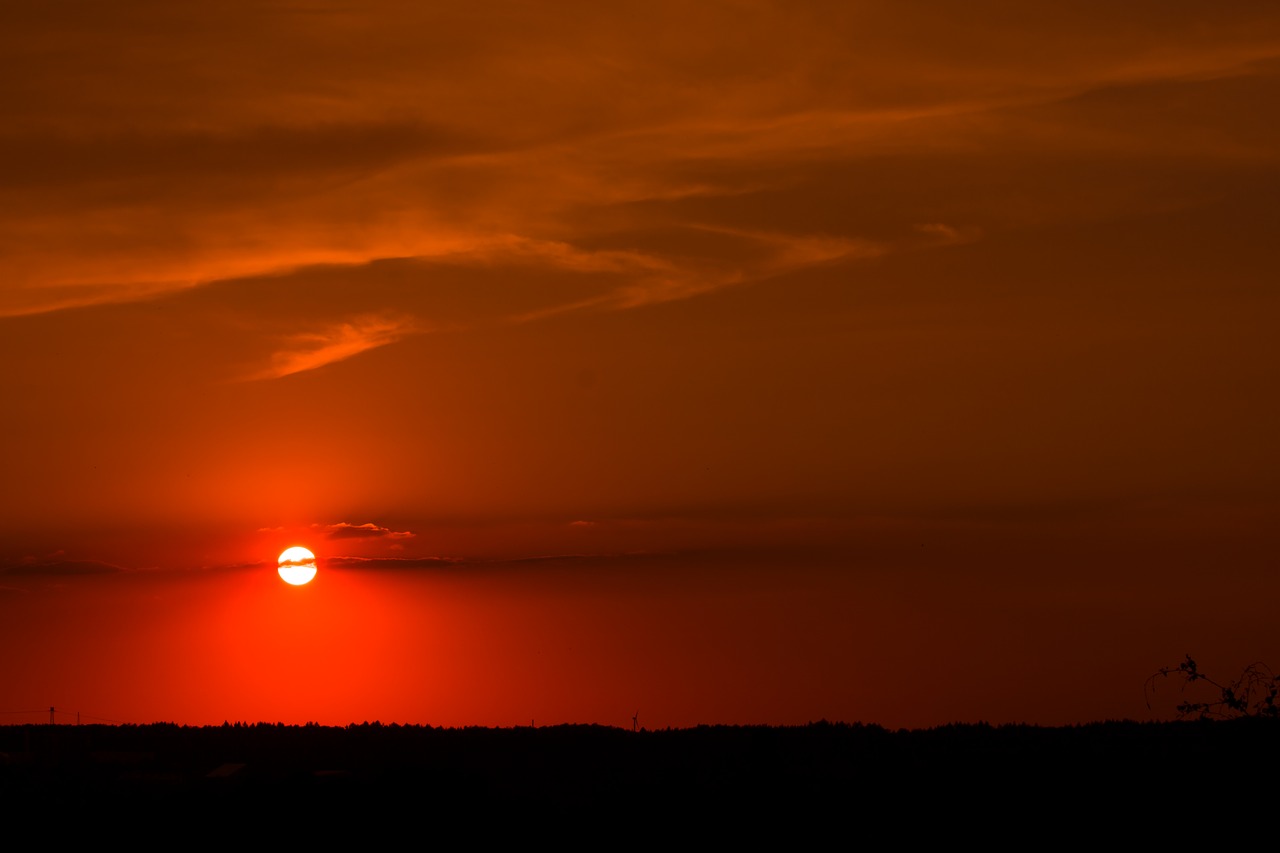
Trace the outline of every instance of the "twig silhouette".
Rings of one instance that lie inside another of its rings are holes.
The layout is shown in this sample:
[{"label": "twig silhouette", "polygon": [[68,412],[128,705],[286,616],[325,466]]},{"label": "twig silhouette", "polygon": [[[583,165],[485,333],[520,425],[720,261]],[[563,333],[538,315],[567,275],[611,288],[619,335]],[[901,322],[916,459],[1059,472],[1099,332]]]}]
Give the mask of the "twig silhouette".
[{"label": "twig silhouette", "polygon": [[[1197,662],[1188,654],[1180,665],[1160,668],[1147,679],[1144,688],[1147,709],[1151,709],[1151,697],[1155,694],[1157,680],[1174,676],[1181,679],[1180,694],[1183,698],[1176,707],[1179,718],[1196,717],[1200,719],[1232,719],[1246,717],[1280,717],[1280,706],[1276,703],[1280,690],[1280,678],[1263,662],[1254,662],[1245,667],[1236,679],[1223,683],[1200,671]],[[1185,696],[1188,686],[1201,681],[1211,688],[1209,700],[1193,701]]]}]

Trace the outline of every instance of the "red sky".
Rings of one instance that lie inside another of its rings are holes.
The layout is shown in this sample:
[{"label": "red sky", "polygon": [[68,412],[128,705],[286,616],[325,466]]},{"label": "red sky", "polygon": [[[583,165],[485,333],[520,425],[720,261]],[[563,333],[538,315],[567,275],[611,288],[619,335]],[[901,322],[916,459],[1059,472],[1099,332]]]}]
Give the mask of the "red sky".
[{"label": "red sky", "polygon": [[[7,12],[0,42],[0,602],[0,712],[57,706],[122,721],[382,721],[499,725],[563,721],[663,725],[857,719],[897,726],[976,720],[1058,723],[1145,715],[1143,679],[1189,652],[1219,674],[1280,655],[1273,614],[1280,490],[1275,201],[1280,194],[1280,13],[1272,3],[1107,3],[229,3],[202,4],[49,2]],[[276,554],[297,543],[317,552],[321,573],[309,588],[286,588],[273,573]]]}]

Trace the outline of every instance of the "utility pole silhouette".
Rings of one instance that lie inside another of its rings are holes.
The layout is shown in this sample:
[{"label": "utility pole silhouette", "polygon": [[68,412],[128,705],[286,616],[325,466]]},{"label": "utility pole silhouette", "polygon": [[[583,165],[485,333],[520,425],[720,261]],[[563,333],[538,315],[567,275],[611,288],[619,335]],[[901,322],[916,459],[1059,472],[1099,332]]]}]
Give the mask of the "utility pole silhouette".
[{"label": "utility pole silhouette", "polygon": [[49,721],[50,726],[55,724],[55,708],[52,706],[50,706],[49,711],[50,716]]},{"label": "utility pole silhouette", "polygon": [[636,732],[638,729],[638,710],[633,716],[633,732]]}]

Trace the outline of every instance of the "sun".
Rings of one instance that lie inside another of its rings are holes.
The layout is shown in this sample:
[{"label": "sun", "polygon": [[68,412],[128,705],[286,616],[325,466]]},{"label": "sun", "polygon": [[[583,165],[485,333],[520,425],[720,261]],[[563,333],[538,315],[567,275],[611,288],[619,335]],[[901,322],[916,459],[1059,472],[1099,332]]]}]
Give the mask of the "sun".
[{"label": "sun", "polygon": [[317,573],[315,555],[305,547],[293,546],[281,553],[278,560],[279,564],[278,573],[283,580],[292,585],[303,585],[311,581]]}]

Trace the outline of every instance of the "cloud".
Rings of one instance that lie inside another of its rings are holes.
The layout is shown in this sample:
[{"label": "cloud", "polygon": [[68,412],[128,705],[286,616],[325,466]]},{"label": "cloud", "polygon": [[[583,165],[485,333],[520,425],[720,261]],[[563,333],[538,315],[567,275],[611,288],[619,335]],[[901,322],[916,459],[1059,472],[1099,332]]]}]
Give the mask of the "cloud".
[{"label": "cloud", "polygon": [[315,525],[316,528],[324,531],[329,539],[352,539],[383,538],[393,540],[398,540],[414,538],[416,534],[408,531],[399,532],[371,523],[356,525],[342,522],[328,525]]},{"label": "cloud", "polygon": [[[5,259],[0,315],[25,314],[108,301],[131,301],[198,284],[328,263],[362,263],[393,256],[428,257],[509,234],[554,241],[586,223],[644,203],[740,194],[773,180],[774,170],[821,173],[823,165],[856,156],[924,152],[985,141],[970,130],[996,111],[1125,85],[1259,72],[1249,64],[1276,55],[1276,13],[1265,3],[1227,10],[1130,9],[1128,4],[1069,4],[1024,14],[1003,3],[933,9],[927,17],[904,14],[893,4],[840,4],[799,14],[785,4],[655,4],[643,15],[618,9],[505,7],[499,27],[485,11],[436,4],[366,3],[356,12],[285,6],[266,14],[254,3],[235,13],[182,3],[157,18],[151,4],[122,0],[107,14],[90,2],[22,13],[0,33],[0,89],[7,111],[0,155],[0,253]],[[701,292],[681,280],[641,288],[634,304]],[[252,40],[229,22],[252,19]],[[234,52],[236,63],[208,61]]]},{"label": "cloud", "polygon": [[271,365],[247,378],[252,380],[275,379],[318,368],[347,359],[366,351],[393,343],[408,335],[422,330],[415,322],[408,319],[372,315],[355,318],[320,331],[301,333],[290,336],[286,346],[272,355]]},{"label": "cloud", "polygon": [[973,242],[980,238],[980,232],[974,228],[960,228],[944,223],[924,223],[916,226],[917,231],[933,239],[935,245],[942,246],[952,246]]},{"label": "cloud", "polygon": [[326,567],[335,568],[360,569],[432,569],[448,568],[466,562],[460,559],[441,557],[390,557],[368,558],[347,556],[330,558],[325,561]]},{"label": "cloud", "polygon": [[673,556],[670,552],[636,550],[624,552],[602,553],[564,553],[542,554],[491,561],[490,565],[534,565],[564,562],[616,561],[627,560],[661,559]]},{"label": "cloud", "polygon": [[[790,234],[704,225],[687,225],[674,229],[680,236],[668,250],[670,258],[637,251],[595,251],[560,243],[532,254],[561,269],[616,273],[624,282],[590,297],[535,310],[511,318],[518,322],[531,322],[578,311],[619,311],[686,299],[805,268],[840,261],[878,257],[890,251],[889,247],[864,239],[816,234]],[[708,248],[707,243],[718,243],[728,237],[738,252],[737,256],[726,256]],[[703,257],[689,256],[689,250],[700,248],[707,252]]]},{"label": "cloud", "polygon": [[[0,87],[11,114],[0,140],[0,180],[7,201],[0,213],[0,316],[23,315],[109,302],[133,302],[203,285],[330,264],[357,266],[381,259],[467,257],[498,264],[523,254],[545,268],[627,279],[604,283],[596,295],[509,308],[521,320],[575,311],[624,309],[691,297],[811,265],[882,254],[885,244],[864,240],[851,221],[769,238],[811,212],[812,197],[779,201],[747,229],[742,214],[714,201],[759,196],[773,186],[826,185],[832,169],[851,160],[934,158],[943,150],[999,150],[1013,139],[1006,112],[1141,83],[1267,74],[1258,62],[1276,54],[1275,12],[1267,8],[1161,16],[1161,28],[1111,4],[1014,15],[1000,3],[983,12],[936,9],[925,22],[886,5],[836,4],[817,15],[770,3],[722,7],[655,4],[651,14],[506,8],[500,28],[481,13],[427,4],[366,4],[360,13],[244,12],[254,20],[254,40],[226,26],[233,16],[184,7],[156,20],[147,5],[124,0],[105,16],[91,4],[76,4],[76,14],[24,13],[0,37]],[[290,338],[252,378],[278,378],[339,361],[409,334],[411,321],[364,317]],[[771,252],[748,263],[698,262],[686,254],[687,240],[645,248],[589,246],[591,238],[661,227],[696,229],[713,207],[712,225],[753,234]],[[1061,119],[1032,123],[1041,141],[1080,150],[1080,122]],[[848,193],[848,216],[871,206],[891,194],[869,181]],[[930,246],[969,238],[961,227],[944,226]],[[1160,136],[1208,146],[1208,137],[1172,132]],[[231,64],[202,61],[230,50],[243,60]],[[1106,145],[1117,145],[1115,121],[1102,123]],[[949,216],[952,211],[924,209],[919,217]],[[66,57],[49,46],[77,45]]]},{"label": "cloud", "polygon": [[92,560],[56,560],[36,561],[29,558],[7,566],[0,566],[0,574],[16,576],[72,576],[110,574],[122,572],[126,569],[108,563]]},{"label": "cloud", "polygon": [[522,557],[491,559],[440,557],[356,557],[352,556],[332,557],[325,560],[326,567],[352,569],[386,569],[403,570],[426,569],[443,569],[455,567],[465,567],[477,569],[504,567],[550,565],[561,563],[588,563],[592,561],[610,561],[664,558],[672,555],[662,552],[631,551],[619,553],[572,553],[538,554]]}]

